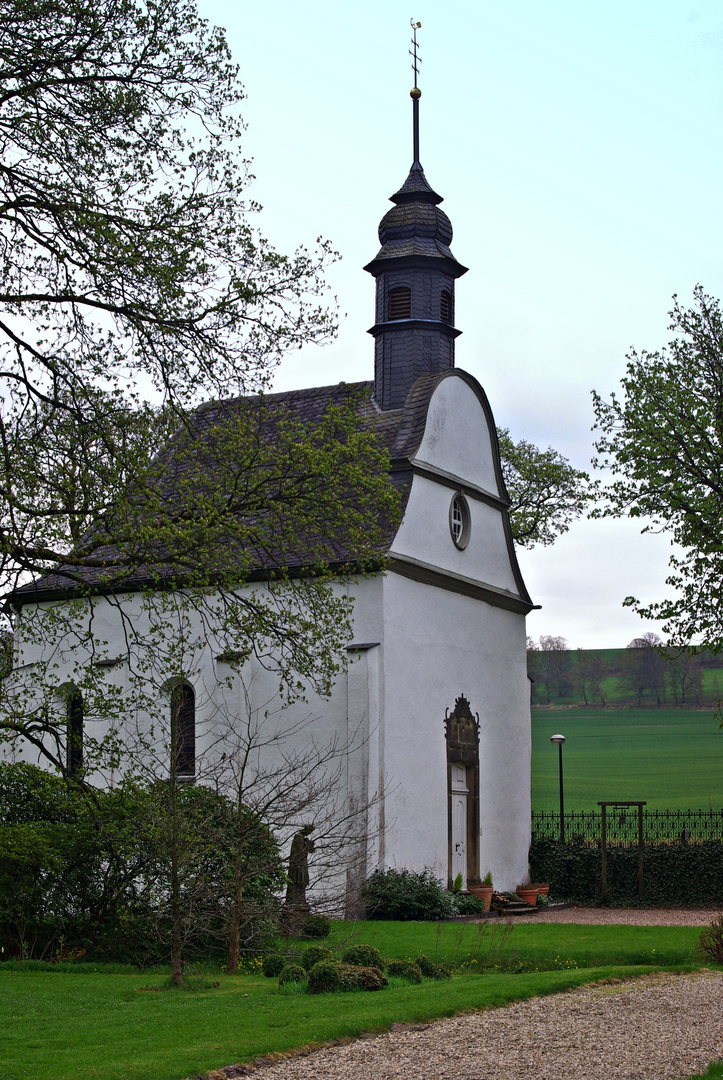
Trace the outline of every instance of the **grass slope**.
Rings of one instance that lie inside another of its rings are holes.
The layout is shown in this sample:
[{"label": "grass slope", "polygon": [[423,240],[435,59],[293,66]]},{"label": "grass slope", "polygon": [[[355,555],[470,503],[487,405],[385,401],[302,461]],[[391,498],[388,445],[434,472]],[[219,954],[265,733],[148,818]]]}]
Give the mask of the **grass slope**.
[{"label": "grass slope", "polygon": [[723,736],[711,712],[670,709],[532,709],[532,803],[534,811],[559,809],[558,752],[548,739],[557,731],[567,736],[563,751],[565,804],[567,810],[593,809],[600,800],[646,800],[649,809],[723,809],[723,790],[720,779],[723,768]]},{"label": "grass slope", "polygon": [[694,928],[515,925],[498,961],[525,971],[515,974],[499,970],[484,975],[468,973],[471,960],[489,946],[492,930],[480,931],[472,924],[359,923],[335,924],[331,943],[338,946],[350,940],[375,944],[385,955],[414,956],[423,950],[445,962],[467,963],[467,969],[450,979],[367,994],[281,996],[274,981],[253,975],[219,978],[220,988],[197,992],[155,991],[164,979],[161,975],[14,971],[11,964],[0,965],[0,1028],[3,1032],[0,1071],[3,1080],[107,1080],[173,1080],[260,1056],[388,1028],[394,1022],[419,1022],[468,1010],[498,1006],[536,995],[557,992],[599,979],[631,977],[661,967],[693,967],[692,954],[699,932]]},{"label": "grass slope", "polygon": [[0,979],[0,1017],[3,1023],[2,1080],[108,1080],[175,1080],[260,1056],[388,1028],[394,1022],[418,1022],[471,1009],[493,1007],[532,996],[564,990],[600,978],[633,976],[651,970],[646,967],[606,967],[514,975],[461,975],[443,984],[429,981],[418,987],[396,988],[370,994],[280,996],[272,980],[238,977],[224,979],[220,990],[194,993],[141,991],[148,978],[119,975],[44,975],[23,972]]}]

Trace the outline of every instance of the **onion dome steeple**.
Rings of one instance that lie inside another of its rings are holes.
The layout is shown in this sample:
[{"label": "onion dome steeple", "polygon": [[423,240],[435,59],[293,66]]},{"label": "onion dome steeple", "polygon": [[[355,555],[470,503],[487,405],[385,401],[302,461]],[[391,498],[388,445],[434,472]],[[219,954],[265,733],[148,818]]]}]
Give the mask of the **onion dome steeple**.
[{"label": "onion dome steeple", "polygon": [[405,184],[389,199],[396,205],[386,213],[379,226],[380,252],[364,269],[376,278],[376,323],[368,332],[375,337],[375,399],[382,410],[402,408],[412,385],[421,375],[448,370],[454,366],[454,341],[460,332],[454,328],[454,281],[467,271],[454,257],[450,249],[453,232],[449,218],[438,206],[443,200],[429,185],[419,160],[419,100],[422,94],[417,87],[416,24],[413,23],[415,85],[411,92],[413,107],[413,138],[414,160]]}]

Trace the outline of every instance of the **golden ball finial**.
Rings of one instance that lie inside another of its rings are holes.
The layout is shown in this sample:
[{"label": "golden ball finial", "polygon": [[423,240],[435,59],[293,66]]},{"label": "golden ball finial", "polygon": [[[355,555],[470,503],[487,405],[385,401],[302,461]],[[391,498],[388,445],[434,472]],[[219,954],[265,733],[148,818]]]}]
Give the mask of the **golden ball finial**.
[{"label": "golden ball finial", "polygon": [[410,92],[410,97],[417,100],[421,97],[421,90],[414,86]]}]

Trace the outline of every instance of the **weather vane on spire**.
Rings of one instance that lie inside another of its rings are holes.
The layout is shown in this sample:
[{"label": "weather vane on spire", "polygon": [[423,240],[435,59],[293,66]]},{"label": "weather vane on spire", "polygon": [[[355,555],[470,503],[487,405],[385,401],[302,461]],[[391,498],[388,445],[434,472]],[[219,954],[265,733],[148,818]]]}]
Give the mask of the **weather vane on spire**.
[{"label": "weather vane on spire", "polygon": [[412,46],[409,52],[413,59],[412,68],[414,75],[414,86],[410,93],[413,103],[413,160],[415,164],[419,164],[419,100],[422,94],[417,85],[418,77],[418,66],[422,61],[418,54],[417,31],[421,26],[421,22],[416,21],[412,18],[410,22],[413,31]]},{"label": "weather vane on spire", "polygon": [[417,29],[421,28],[422,23],[410,18],[410,24],[413,30],[412,47],[409,51],[409,55],[413,57],[412,69],[414,73],[414,88],[417,89],[418,71],[418,66],[422,61],[418,54]]}]

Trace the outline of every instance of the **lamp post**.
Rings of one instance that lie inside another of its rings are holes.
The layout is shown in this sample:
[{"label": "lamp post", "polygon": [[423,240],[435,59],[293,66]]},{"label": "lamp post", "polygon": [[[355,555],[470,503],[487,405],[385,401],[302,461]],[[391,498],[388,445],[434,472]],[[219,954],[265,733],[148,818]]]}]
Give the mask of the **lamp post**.
[{"label": "lamp post", "polygon": [[565,839],[564,806],[562,748],[565,741],[565,736],[560,734],[555,734],[549,740],[558,746],[559,754],[559,782],[560,804],[560,839],[563,843]]}]

